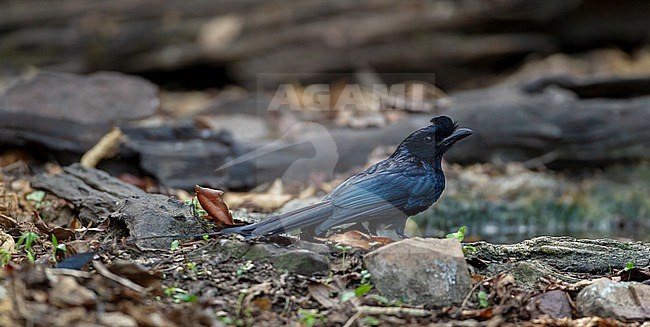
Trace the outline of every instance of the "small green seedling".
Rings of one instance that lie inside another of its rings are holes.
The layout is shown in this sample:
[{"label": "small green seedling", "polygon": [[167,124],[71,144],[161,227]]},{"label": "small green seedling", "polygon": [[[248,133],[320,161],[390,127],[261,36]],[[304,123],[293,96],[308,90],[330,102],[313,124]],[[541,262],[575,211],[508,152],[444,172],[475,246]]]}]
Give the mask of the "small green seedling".
[{"label": "small green seedling", "polygon": [[196,196],[189,200],[186,200],[185,203],[189,205],[192,205],[193,207],[194,212],[200,217],[203,216],[207,216],[208,214],[202,207],[199,202]]},{"label": "small green seedling", "polygon": [[317,322],[322,321],[322,322],[326,321],[326,317],[324,315],[313,309],[309,310],[301,309],[298,312],[298,317],[300,322],[306,327],[313,327]]},{"label": "small green seedling", "polygon": [[635,264],[634,261],[628,261],[626,264],[626,268],[625,266],[624,271],[628,271],[633,269],[635,268]]},{"label": "small green seedling", "polygon": [[360,297],[368,293],[373,287],[373,285],[371,284],[363,284],[355,288],[355,292],[356,297]]},{"label": "small green seedling", "polygon": [[29,261],[33,264],[35,259],[34,254],[32,247],[32,244],[38,240],[39,240],[39,236],[36,233],[32,232],[25,232],[27,233],[23,233],[19,239],[18,243],[16,244],[16,248],[18,248],[22,245],[24,244],[24,247],[27,253],[27,257]]},{"label": "small green seedling", "polygon": [[59,244],[57,239],[55,235],[53,233],[52,236],[52,247],[53,245],[52,252],[52,258],[53,262],[57,262],[56,257],[57,251],[66,251],[67,249],[66,245],[64,244]]},{"label": "small green seedling", "polygon": [[402,299],[398,300],[390,300],[387,298],[378,294],[369,294],[366,298],[372,299],[380,303],[385,306],[400,306],[402,305],[404,301]]},{"label": "small green seedling", "polygon": [[0,267],[3,268],[8,264],[11,259],[11,257],[12,253],[9,251],[5,249],[0,249]]},{"label": "small green seedling", "polygon": [[[446,237],[447,238],[455,239],[461,242],[463,241],[467,230],[467,226],[461,226],[458,231],[453,233],[447,234]],[[476,248],[473,246],[467,245],[463,245],[462,248],[464,254],[468,254],[471,253],[476,252]]]},{"label": "small green seedling", "polygon": [[371,316],[368,316],[364,318],[364,322],[366,325],[375,326],[379,325],[381,322],[380,320],[376,318]]},{"label": "small green seedling", "polygon": [[479,304],[481,308],[484,308],[489,306],[488,298],[488,294],[484,291],[480,291],[477,296],[479,301]]},{"label": "small green seedling", "polygon": [[236,272],[236,274],[237,276],[241,276],[245,273],[254,268],[254,264],[250,260],[239,266]]},{"label": "small green seedling", "polygon": [[370,283],[371,275],[369,271],[367,270],[362,270],[360,274],[361,274],[362,278],[361,280],[361,284],[366,284]]},{"label": "small green seedling", "polygon": [[467,228],[466,226],[463,226],[459,228],[457,232],[451,233],[446,235],[446,238],[450,238],[458,240],[460,242],[462,242],[464,239]]},{"label": "small green seedling", "polygon": [[44,207],[50,204],[52,202],[48,201],[44,201],[45,195],[46,195],[44,191],[37,190],[25,196],[27,200],[35,202],[35,207],[38,209],[42,207]]},{"label": "small green seedling", "polygon": [[190,294],[185,290],[180,288],[174,287],[169,287],[164,290],[164,294],[173,298],[175,301],[180,302],[194,302],[198,300],[198,296],[191,294]]},{"label": "small green seedling", "polygon": [[198,269],[195,263],[191,262],[187,262],[185,265],[191,270],[193,271],[197,271]]},{"label": "small green seedling", "polygon": [[180,249],[181,249],[181,245],[179,240],[175,240],[171,242],[170,249],[172,251],[176,251]]},{"label": "small green seedling", "polygon": [[342,245],[344,244],[337,243],[334,247],[342,253],[342,268],[344,271],[345,267],[345,263],[347,254],[351,249],[352,251],[352,247],[348,245]]}]

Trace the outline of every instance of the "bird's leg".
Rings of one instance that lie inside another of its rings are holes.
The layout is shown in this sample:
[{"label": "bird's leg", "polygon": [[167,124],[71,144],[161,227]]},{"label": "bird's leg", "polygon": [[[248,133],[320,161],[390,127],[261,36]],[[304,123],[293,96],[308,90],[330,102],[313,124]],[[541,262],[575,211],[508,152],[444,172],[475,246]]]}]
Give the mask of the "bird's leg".
[{"label": "bird's leg", "polygon": [[[372,222],[374,221],[369,221],[368,224],[368,228],[366,228],[366,231],[372,236],[378,236],[377,231],[379,224],[375,223]],[[364,227],[365,229],[365,226]]]},{"label": "bird's leg", "polygon": [[396,234],[399,238],[404,239],[408,238],[405,234],[405,224],[401,224],[398,226],[396,226],[395,231]]},{"label": "bird's leg", "polygon": [[299,235],[299,239],[302,240],[310,242],[315,242],[315,237],[317,236],[315,232],[316,225],[311,225],[313,226],[307,226],[300,229]]}]

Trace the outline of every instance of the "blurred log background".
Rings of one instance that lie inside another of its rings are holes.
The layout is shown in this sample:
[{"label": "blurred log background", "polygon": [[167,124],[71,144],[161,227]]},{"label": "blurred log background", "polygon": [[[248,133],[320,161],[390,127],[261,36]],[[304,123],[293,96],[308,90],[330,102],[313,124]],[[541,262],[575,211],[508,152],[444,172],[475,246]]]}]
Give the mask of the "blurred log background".
[{"label": "blurred log background", "polygon": [[233,1],[187,0],[170,1],[154,0],[133,1],[129,0],[108,1],[62,0],[58,1],[3,1],[0,5],[0,68],[9,69],[28,64],[47,70],[86,73],[101,70],[114,70],[165,79],[166,73],[173,73],[177,83],[182,84],[184,78],[197,85],[210,86],[233,82],[252,87],[259,83],[270,88],[281,82],[276,75],[257,76],[261,72],[294,73],[300,78],[317,77],[319,73],[350,71],[370,67],[380,72],[435,72],[437,85],[444,89],[465,88],[487,83],[513,69],[528,55],[583,51],[595,48],[616,46],[626,50],[633,49],[650,40],[650,2],[642,0],[621,2],[568,0],[564,1],[520,0],[490,1],[367,0],[353,1],[338,0],[274,1],[251,0]]},{"label": "blurred log background", "polygon": [[[301,131],[284,140],[286,147],[223,174],[216,174],[213,169],[234,157],[278,139],[292,123],[308,120],[324,124],[339,148],[334,172],[346,172],[364,164],[375,147],[395,144],[428,121],[433,112],[361,113],[359,118],[343,112],[300,113],[268,112],[269,97],[281,82],[301,86],[318,83],[372,80],[388,84],[410,79],[433,83],[444,101],[432,100],[436,113],[446,113],[477,132],[452,150],[446,159],[459,163],[519,161],[530,167],[572,168],[599,167],[614,163],[649,159],[650,83],[650,2],[645,0],[618,2],[594,0],[543,1],[539,0],[464,1],[426,0],[306,0],[300,1],[128,0],[106,1],[70,0],[48,1],[0,1],[0,145],[29,146],[40,155],[42,149],[73,156],[60,162],[73,162],[114,125],[120,125],[128,137],[120,155],[139,162],[140,169],[166,185],[187,189],[197,182],[244,189],[278,177],[300,158],[310,158],[323,135]],[[37,71],[52,71],[88,75],[47,75],[16,86],[17,77],[29,75],[31,66]],[[106,69],[145,77],[138,82],[122,76],[91,74]],[[46,103],[33,94],[49,94]],[[138,116],[131,120],[121,114],[126,111]]]}]

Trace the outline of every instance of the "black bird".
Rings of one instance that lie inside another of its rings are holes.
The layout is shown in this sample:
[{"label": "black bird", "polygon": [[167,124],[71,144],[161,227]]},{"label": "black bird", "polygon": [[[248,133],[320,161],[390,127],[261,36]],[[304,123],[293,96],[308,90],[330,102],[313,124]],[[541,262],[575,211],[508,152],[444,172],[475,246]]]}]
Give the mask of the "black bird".
[{"label": "black bird", "polygon": [[431,119],[431,124],[412,133],[401,143],[390,157],[349,178],[338,186],[320,202],[293,211],[268,218],[260,222],[249,225],[225,229],[218,234],[240,234],[250,238],[275,235],[299,228],[313,230],[319,235],[331,228],[340,225],[367,221],[369,232],[375,234],[378,227],[387,225],[396,231],[397,236],[405,238],[404,231],[407,218],[428,209],[441,195],[445,187],[445,179],[441,164],[443,154],[456,142],[472,134],[472,130],[458,127],[449,117],[439,116]]}]

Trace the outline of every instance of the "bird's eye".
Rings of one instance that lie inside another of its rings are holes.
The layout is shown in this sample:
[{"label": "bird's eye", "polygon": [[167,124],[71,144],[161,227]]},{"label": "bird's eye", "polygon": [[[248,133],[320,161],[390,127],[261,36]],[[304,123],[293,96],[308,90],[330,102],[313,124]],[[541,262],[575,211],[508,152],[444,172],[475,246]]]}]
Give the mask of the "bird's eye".
[{"label": "bird's eye", "polygon": [[432,143],[434,139],[433,138],[432,136],[426,136],[425,138],[425,142],[428,143]]}]

